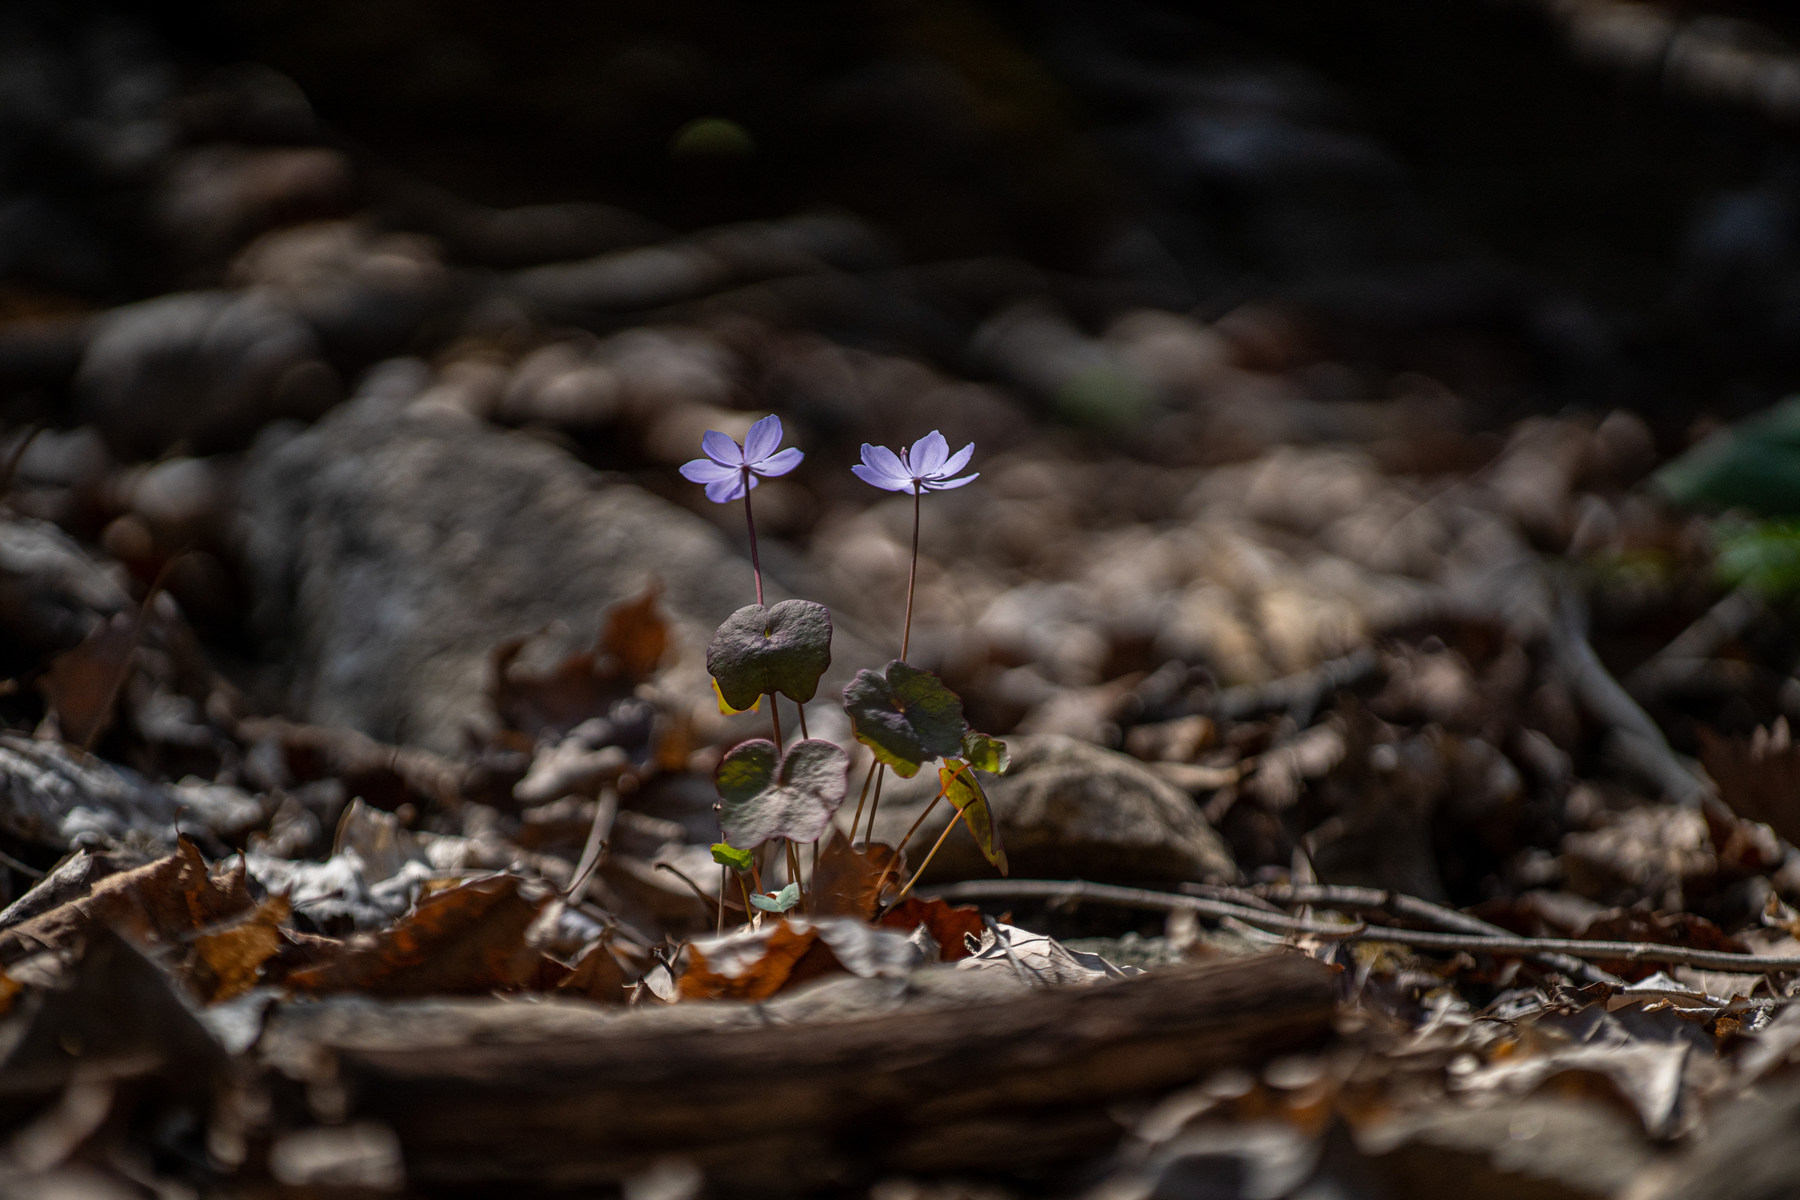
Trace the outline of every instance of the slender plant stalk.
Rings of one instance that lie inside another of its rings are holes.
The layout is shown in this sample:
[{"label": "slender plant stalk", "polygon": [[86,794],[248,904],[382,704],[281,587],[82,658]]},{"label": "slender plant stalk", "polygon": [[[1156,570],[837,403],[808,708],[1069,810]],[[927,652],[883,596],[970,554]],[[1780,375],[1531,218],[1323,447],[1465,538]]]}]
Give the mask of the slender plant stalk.
[{"label": "slender plant stalk", "polygon": [[752,481],[750,469],[746,466],[743,470],[743,480],[745,485],[744,500],[751,558],[755,577],[756,601],[760,607],[764,601],[763,583],[760,567],[757,542],[751,503],[751,485]]},{"label": "slender plant stalk", "polygon": [[850,842],[854,845],[857,830],[860,825],[864,804],[868,796],[870,785],[876,770],[877,760],[872,758],[862,786],[857,807],[849,835]]},{"label": "slender plant stalk", "polygon": [[882,788],[885,777],[885,764],[878,763],[875,775],[875,784],[869,810],[869,816],[864,837],[865,845],[872,841],[874,825],[881,795]]},{"label": "slender plant stalk", "polygon": [[[890,910],[902,900],[912,889],[928,866],[930,862],[959,822],[954,817],[948,824],[912,877],[888,904],[884,907],[884,911]],[[956,817],[961,818],[963,815],[960,809]]]},{"label": "slender plant stalk", "polygon": [[725,895],[728,889],[729,877],[731,872],[729,867],[722,863],[720,863],[721,879],[718,896],[717,911],[716,934],[722,934],[723,928],[725,905]]},{"label": "slender plant stalk", "polygon": [[786,849],[789,877],[789,881],[798,887],[801,882],[800,860],[796,844],[789,838],[786,842]]},{"label": "slender plant stalk", "polygon": [[747,923],[755,910],[750,900],[748,886],[742,873],[738,873],[738,879],[743,900],[743,905]]},{"label": "slender plant stalk", "polygon": [[906,660],[910,644],[910,630],[913,612],[920,533],[920,509],[922,493],[922,486],[915,481],[914,488],[914,515],[906,608],[904,622],[902,651],[900,657],[902,661]]},{"label": "slender plant stalk", "polygon": [[885,885],[906,846],[946,794],[945,788],[940,787],[940,791],[923,811],[896,847],[897,854],[884,869],[874,889],[875,895],[879,896],[881,890]]},{"label": "slender plant stalk", "polygon": [[803,703],[796,702],[800,730],[802,739],[806,739],[810,737],[807,727],[805,708]]},{"label": "slender plant stalk", "polygon": [[783,736],[778,709],[778,699],[775,693],[767,693],[770,703],[770,713],[773,729],[775,743],[779,754],[783,744]]}]

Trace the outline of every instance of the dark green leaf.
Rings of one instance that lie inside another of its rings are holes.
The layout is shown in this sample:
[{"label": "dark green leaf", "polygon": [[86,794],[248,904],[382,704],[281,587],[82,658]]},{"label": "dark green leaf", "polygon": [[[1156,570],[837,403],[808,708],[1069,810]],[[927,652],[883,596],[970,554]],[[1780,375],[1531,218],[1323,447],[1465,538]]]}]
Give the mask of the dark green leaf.
[{"label": "dark green leaf", "polygon": [[977,769],[994,774],[1002,774],[1010,764],[1010,752],[1004,741],[970,729],[964,736],[961,748],[961,757]]},{"label": "dark green leaf", "polygon": [[862,669],[845,689],[844,702],[855,736],[901,776],[910,779],[927,760],[959,754],[967,728],[960,699],[931,673],[893,659],[882,674]]},{"label": "dark green leaf", "polygon": [[722,842],[711,845],[712,857],[716,863],[740,872],[749,872],[753,865],[753,856],[749,850],[737,848]]},{"label": "dark green leaf", "polygon": [[707,667],[725,704],[740,711],[752,707],[760,695],[778,692],[801,704],[813,698],[820,678],[829,666],[832,628],[829,610],[822,605],[804,600],[785,600],[767,608],[755,604],[743,607],[726,619],[716,631],[707,652]]},{"label": "dark green leaf", "polygon": [[723,758],[714,778],[723,802],[721,822],[731,844],[751,849],[776,836],[799,842],[813,842],[828,829],[832,815],[845,798],[848,755],[840,747],[820,739],[803,739],[792,744],[782,756],[768,739],[756,739],[736,746]]},{"label": "dark green leaf", "polygon": [[750,894],[750,901],[756,907],[764,911],[778,913],[785,912],[795,907],[799,901],[800,891],[798,884],[791,882],[772,896],[756,893]]},{"label": "dark green leaf", "polygon": [[941,784],[946,798],[955,806],[976,840],[984,856],[1005,876],[1009,871],[1006,853],[985,794],[969,764],[951,758],[939,771]]}]

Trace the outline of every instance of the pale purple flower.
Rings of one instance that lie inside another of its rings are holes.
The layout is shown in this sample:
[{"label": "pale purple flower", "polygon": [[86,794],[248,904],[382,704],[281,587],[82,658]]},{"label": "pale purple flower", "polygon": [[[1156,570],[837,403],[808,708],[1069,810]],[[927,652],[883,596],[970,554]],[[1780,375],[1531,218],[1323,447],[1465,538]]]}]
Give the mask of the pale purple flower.
[{"label": "pale purple flower", "polygon": [[886,490],[909,493],[959,488],[977,478],[978,472],[958,478],[949,478],[968,464],[974,448],[972,442],[952,456],[946,440],[939,431],[934,430],[913,444],[910,450],[897,453],[886,447],[863,444],[861,448],[862,463],[851,468],[854,474],[865,482]]},{"label": "pale purple flower", "polygon": [[741,497],[757,486],[758,478],[784,475],[794,469],[805,456],[798,448],[778,449],[784,434],[779,416],[771,415],[752,424],[742,447],[723,432],[709,430],[703,435],[702,448],[706,457],[689,461],[680,468],[680,473],[690,481],[704,484],[706,497],[716,503],[726,503]]}]

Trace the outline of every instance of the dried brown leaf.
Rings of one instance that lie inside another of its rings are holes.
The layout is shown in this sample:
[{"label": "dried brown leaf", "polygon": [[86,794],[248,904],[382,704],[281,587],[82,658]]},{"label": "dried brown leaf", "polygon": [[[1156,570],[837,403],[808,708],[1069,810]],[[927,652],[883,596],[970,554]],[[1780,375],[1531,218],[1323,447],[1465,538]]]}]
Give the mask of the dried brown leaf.
[{"label": "dried brown leaf", "polygon": [[580,956],[572,965],[565,976],[555,983],[553,990],[559,994],[577,995],[603,1004],[616,1005],[625,1004],[627,980],[624,970],[606,945],[597,943]]},{"label": "dried brown leaf", "polygon": [[600,638],[600,649],[612,657],[623,674],[635,682],[644,682],[653,676],[667,649],[669,641],[669,627],[659,608],[660,586],[653,583],[641,597],[615,606],[606,618]]},{"label": "dried brown leaf", "polygon": [[254,905],[244,885],[242,866],[222,880],[211,875],[198,849],[183,836],[175,853],[141,867],[102,878],[88,894],[0,933],[0,962],[12,962],[39,950],[70,950],[97,928],[110,927],[139,942],[176,944],[187,940],[192,934],[248,912]]},{"label": "dried brown leaf", "polygon": [[880,925],[909,933],[922,924],[938,944],[941,961],[950,962],[969,956],[965,935],[973,935],[979,942],[984,926],[979,909],[973,906],[953,906],[940,899],[921,899],[915,896],[909,896],[882,918]]},{"label": "dried brown leaf", "polygon": [[140,621],[137,612],[118,613],[95,627],[82,642],[53,659],[39,684],[54,710],[65,741],[88,747],[111,724],[120,690],[138,642]]},{"label": "dried brown leaf", "polygon": [[843,832],[835,830],[821,852],[811,880],[809,912],[819,917],[844,916],[871,921],[880,907],[880,894],[888,884],[897,886],[904,881],[904,855],[894,847],[881,843],[872,843],[861,850],[854,848]]},{"label": "dried brown leaf", "polygon": [[774,921],[754,930],[747,930],[691,944],[686,951],[687,963],[679,981],[679,994],[682,999],[730,999],[756,1001],[771,996],[788,984],[798,962],[812,950],[819,937],[816,929],[809,925],[797,926],[786,921]]},{"label": "dried brown leaf", "polygon": [[291,915],[291,906],[286,896],[274,896],[247,916],[231,923],[228,927],[204,934],[193,940],[195,957],[189,973],[190,982],[208,1004],[232,999],[256,985],[265,964],[279,952],[283,944],[280,927]]},{"label": "dried brown leaf", "polygon": [[1800,749],[1793,746],[1786,718],[1780,718],[1769,729],[1758,728],[1750,739],[1726,738],[1705,727],[1699,729],[1702,765],[1719,787],[1720,799],[1740,817],[1768,825],[1791,844],[1800,845]]},{"label": "dried brown leaf", "polygon": [[421,898],[415,909],[388,931],[349,938],[338,953],[321,955],[321,961],[289,972],[284,982],[295,990],[314,994],[358,990],[380,995],[468,994],[522,988],[535,979],[540,955],[525,942],[525,934],[550,897],[527,898],[517,876],[505,875],[470,881]]}]

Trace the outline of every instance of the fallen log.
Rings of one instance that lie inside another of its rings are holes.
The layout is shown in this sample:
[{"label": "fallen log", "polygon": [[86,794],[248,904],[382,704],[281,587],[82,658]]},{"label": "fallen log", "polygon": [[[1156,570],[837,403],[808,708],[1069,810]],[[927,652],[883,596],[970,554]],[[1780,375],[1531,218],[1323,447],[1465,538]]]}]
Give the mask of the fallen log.
[{"label": "fallen log", "polygon": [[1121,982],[1018,992],[1003,1002],[913,1011],[828,1023],[717,1030],[661,1030],[642,1022],[581,1041],[396,1049],[340,1049],[339,1076],[357,1116],[385,1121],[400,1137],[410,1184],[429,1190],[477,1189],[496,1185],[575,1188],[625,1180],[667,1158],[689,1159],[720,1189],[732,1194],[785,1193],[866,1183],[872,1171],[1033,1171],[1106,1149],[1121,1132],[1107,1108],[1114,1101],[1166,1091],[1222,1066],[1254,1064],[1277,1054],[1318,1044],[1328,1032],[1336,991],[1332,969],[1300,954],[1284,953],[1169,970]]}]

